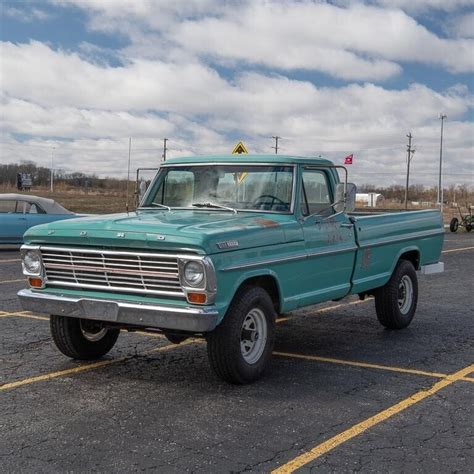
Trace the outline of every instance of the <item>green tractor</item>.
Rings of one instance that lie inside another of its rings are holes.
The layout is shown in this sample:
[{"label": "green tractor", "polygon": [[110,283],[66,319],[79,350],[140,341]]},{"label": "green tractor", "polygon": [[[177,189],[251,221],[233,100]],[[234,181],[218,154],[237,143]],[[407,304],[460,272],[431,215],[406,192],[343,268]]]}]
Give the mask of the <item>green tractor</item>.
[{"label": "green tractor", "polygon": [[460,216],[460,219],[454,216],[450,222],[450,232],[456,232],[459,227],[464,227],[467,232],[469,232],[472,230],[474,223],[474,218],[472,214],[472,206],[466,205],[468,212],[468,214],[463,215],[459,205],[457,205]]}]

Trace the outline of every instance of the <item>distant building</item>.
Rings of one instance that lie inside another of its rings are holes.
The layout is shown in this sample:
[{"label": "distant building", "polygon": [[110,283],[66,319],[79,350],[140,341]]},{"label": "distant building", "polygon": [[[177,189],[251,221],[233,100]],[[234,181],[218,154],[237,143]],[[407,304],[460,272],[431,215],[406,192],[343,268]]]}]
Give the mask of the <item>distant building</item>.
[{"label": "distant building", "polygon": [[384,202],[384,196],[379,193],[372,192],[368,193],[356,193],[356,202],[363,205],[365,207],[375,207],[382,206]]}]

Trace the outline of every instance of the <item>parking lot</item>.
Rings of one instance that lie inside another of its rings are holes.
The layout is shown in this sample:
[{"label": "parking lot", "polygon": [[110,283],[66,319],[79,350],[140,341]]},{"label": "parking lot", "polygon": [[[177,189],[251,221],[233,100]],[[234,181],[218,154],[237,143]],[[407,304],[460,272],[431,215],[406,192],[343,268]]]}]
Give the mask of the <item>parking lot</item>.
[{"label": "parking lot", "polygon": [[50,340],[47,316],[21,311],[15,292],[25,286],[17,250],[0,251],[0,454],[3,471],[114,471],[151,470],[165,472],[230,472],[251,471],[380,472],[472,472],[474,468],[474,355],[473,280],[474,235],[462,232],[446,235],[442,259],[445,263],[445,273],[420,277],[420,297],[417,313],[410,327],[401,331],[387,331],[377,322],[373,301],[352,298],[285,315],[278,320],[275,354],[270,372],[260,381],[250,386],[230,386],[215,378],[208,365],[205,344],[196,339],[174,346],[159,335],[123,333],[109,356],[94,363],[72,362],[57,351]]}]

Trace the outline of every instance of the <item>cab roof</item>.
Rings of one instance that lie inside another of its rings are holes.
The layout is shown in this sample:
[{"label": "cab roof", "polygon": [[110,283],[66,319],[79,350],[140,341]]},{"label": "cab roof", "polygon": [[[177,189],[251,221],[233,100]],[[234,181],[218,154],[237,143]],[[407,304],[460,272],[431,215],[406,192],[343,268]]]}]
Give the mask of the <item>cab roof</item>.
[{"label": "cab roof", "polygon": [[162,165],[182,164],[209,163],[223,163],[236,164],[240,163],[253,164],[305,164],[324,165],[326,166],[334,164],[330,161],[319,157],[307,157],[275,154],[265,155],[239,154],[241,155],[218,155],[196,156],[184,157],[168,159]]}]

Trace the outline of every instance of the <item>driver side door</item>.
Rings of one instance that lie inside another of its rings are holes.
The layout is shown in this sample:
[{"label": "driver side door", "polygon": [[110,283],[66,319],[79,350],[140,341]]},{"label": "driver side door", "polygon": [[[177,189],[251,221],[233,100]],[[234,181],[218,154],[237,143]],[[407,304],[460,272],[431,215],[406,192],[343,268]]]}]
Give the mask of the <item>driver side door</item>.
[{"label": "driver side door", "polygon": [[353,268],[356,251],[354,228],[346,213],[336,214],[332,205],[335,199],[327,169],[302,168],[301,178],[300,203],[302,216],[301,223],[304,236],[307,255],[306,262],[306,272],[305,292],[302,298],[301,305],[313,304],[331,299],[341,298],[349,292],[351,286],[350,282]]}]

